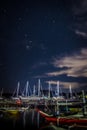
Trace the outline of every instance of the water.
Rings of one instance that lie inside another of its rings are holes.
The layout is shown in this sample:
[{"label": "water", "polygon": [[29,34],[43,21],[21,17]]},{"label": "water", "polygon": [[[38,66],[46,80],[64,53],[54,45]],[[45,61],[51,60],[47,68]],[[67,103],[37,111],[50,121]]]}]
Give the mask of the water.
[{"label": "water", "polygon": [[18,117],[12,117],[12,116],[7,114],[7,115],[0,116],[0,130],[6,129],[11,130],[18,130],[16,129],[25,130],[33,130],[31,129],[40,130],[52,130],[50,129],[55,130],[87,130],[87,128],[72,128],[74,127],[68,128],[63,128],[61,127],[63,126],[59,127],[58,121],[57,124],[53,125],[52,123],[48,124],[47,124],[45,119],[39,114],[39,112],[34,111],[36,110],[27,110],[23,112],[21,112],[16,116]]}]

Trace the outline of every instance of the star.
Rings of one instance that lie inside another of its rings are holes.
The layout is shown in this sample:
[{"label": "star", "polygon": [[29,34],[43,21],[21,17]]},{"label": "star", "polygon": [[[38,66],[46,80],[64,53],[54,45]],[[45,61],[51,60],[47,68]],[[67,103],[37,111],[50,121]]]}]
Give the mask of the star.
[{"label": "star", "polygon": [[28,36],[27,32],[26,34],[25,32],[24,37],[27,38]]},{"label": "star", "polygon": [[3,15],[6,15],[7,13],[7,9],[3,8],[1,8],[1,11]]},{"label": "star", "polygon": [[23,19],[20,17],[17,19],[20,21]]},{"label": "star", "polygon": [[30,46],[28,45],[26,45],[26,50],[29,50],[30,48]]},{"label": "star", "polygon": [[32,47],[32,41],[29,41],[29,43],[27,43],[26,48],[26,50],[30,50]]},{"label": "star", "polygon": [[32,42],[33,41],[29,41],[30,45]]},{"label": "star", "polygon": [[53,19],[52,22],[55,23],[55,19]]}]

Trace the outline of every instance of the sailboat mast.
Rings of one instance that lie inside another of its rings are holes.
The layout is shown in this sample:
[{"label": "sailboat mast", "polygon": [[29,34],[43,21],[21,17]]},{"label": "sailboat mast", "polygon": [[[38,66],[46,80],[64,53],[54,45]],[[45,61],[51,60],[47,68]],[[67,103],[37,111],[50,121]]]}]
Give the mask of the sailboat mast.
[{"label": "sailboat mast", "polygon": [[18,82],[17,89],[17,95],[16,95],[18,98],[19,92],[20,82]]},{"label": "sailboat mast", "polygon": [[2,88],[0,97],[1,96],[2,97],[3,92],[3,88]]},{"label": "sailboat mast", "polygon": [[38,96],[40,96],[40,78],[38,81]]},{"label": "sailboat mast", "polygon": [[51,85],[49,80],[49,84],[48,93],[48,98],[50,98],[50,93]]},{"label": "sailboat mast", "polygon": [[59,98],[59,81],[57,81],[57,95]]},{"label": "sailboat mast", "polygon": [[25,95],[26,97],[29,96],[28,89],[29,82],[27,80],[26,89],[26,94]]},{"label": "sailboat mast", "polygon": [[70,94],[70,98],[72,98],[72,92],[71,85],[69,86]]},{"label": "sailboat mast", "polygon": [[35,97],[35,86],[34,84],[33,94]]}]

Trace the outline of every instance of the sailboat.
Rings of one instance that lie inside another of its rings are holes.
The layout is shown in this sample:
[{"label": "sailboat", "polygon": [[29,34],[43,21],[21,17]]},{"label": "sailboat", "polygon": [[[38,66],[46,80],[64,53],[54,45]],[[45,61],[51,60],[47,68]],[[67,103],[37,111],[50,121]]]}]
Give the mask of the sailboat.
[{"label": "sailboat", "polygon": [[29,81],[27,81],[24,91],[23,91],[21,96],[20,97],[21,100],[24,101],[38,101],[43,98],[41,95],[42,87],[41,86],[40,79],[38,79],[37,94],[36,92],[36,88],[35,84],[32,92],[29,84]]},{"label": "sailboat", "polygon": [[29,99],[34,101],[38,101],[42,99],[43,99],[43,94],[41,94],[42,90],[41,82],[40,79],[38,79],[37,92],[36,94],[36,86],[34,84],[33,93],[29,98]]},{"label": "sailboat", "polygon": [[20,99],[19,96],[20,83],[21,82],[18,82],[17,87],[14,92],[11,98],[12,100],[16,100]]},{"label": "sailboat", "polygon": [[73,94],[71,84],[69,86],[69,95],[71,95],[67,98],[67,102],[69,102],[76,103],[77,101],[77,103],[80,102],[81,102],[77,97],[73,96]]},{"label": "sailboat", "polygon": [[3,98],[2,96],[3,92],[3,87],[0,94],[0,100],[4,99]]},{"label": "sailboat", "polygon": [[28,82],[27,80],[26,85],[23,91],[21,96],[19,96],[20,98],[23,102],[28,101],[29,101],[30,96],[32,93],[30,88],[29,81]]},{"label": "sailboat", "polygon": [[57,88],[55,94],[55,96],[53,96],[53,100],[59,100],[57,101],[65,100],[65,98],[64,97],[60,95],[60,92],[59,81],[57,81]]},{"label": "sailboat", "polygon": [[48,124],[53,123],[55,126],[55,124],[59,126],[62,126],[60,125],[65,126],[70,126],[74,125],[74,124],[83,126],[87,126],[87,118],[82,118],[84,117],[80,118],[82,117],[71,117],[73,116],[67,117],[62,117],[58,116],[56,117],[52,115],[50,115],[38,109],[36,109],[37,113],[38,111],[40,115],[44,118],[45,118],[47,124],[48,122]]}]

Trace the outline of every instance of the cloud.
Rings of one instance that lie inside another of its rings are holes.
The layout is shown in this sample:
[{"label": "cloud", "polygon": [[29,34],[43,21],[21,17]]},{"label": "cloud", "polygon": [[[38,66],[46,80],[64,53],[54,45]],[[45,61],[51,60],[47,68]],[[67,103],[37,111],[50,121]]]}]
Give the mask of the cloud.
[{"label": "cloud", "polygon": [[34,69],[46,66],[47,64],[47,62],[38,62],[31,67]]},{"label": "cloud", "polygon": [[[60,57],[58,56],[55,57],[51,60],[50,65],[57,71],[50,71],[49,69],[49,72],[44,73],[41,75],[36,76],[35,78],[45,78],[45,82],[48,84],[50,81],[51,85],[55,86],[57,85],[57,81],[54,80],[58,79],[58,76],[63,76],[65,75],[67,79],[66,82],[62,81],[63,80],[59,81],[60,86],[65,89],[69,89],[70,84],[72,88],[72,89],[76,89],[80,88],[80,90],[87,86],[87,83],[86,82],[82,83],[82,82],[80,83],[77,81],[76,80],[74,81],[75,78],[87,78],[87,48],[83,48],[78,51],[77,50],[70,54],[64,55]],[[41,64],[43,63],[39,64],[44,67],[47,64]],[[73,77],[73,81],[69,81],[71,80],[67,81],[71,78],[72,79]],[[50,78],[49,79],[49,80],[46,79]],[[52,80],[50,79],[53,78]]]},{"label": "cloud", "polygon": [[[63,88],[66,89],[70,89],[70,85],[72,89],[76,89],[77,88],[78,89],[80,85],[80,87],[87,86],[87,83],[83,83],[73,82],[67,82],[59,81],[59,86],[59,87],[63,89]],[[55,84],[55,88],[57,85],[57,83],[58,81],[50,80],[45,82],[49,84],[49,81],[51,86],[53,88]]]},{"label": "cloud", "polygon": [[76,15],[81,15],[85,13],[86,11],[87,13],[87,0],[81,0],[77,1],[77,0],[73,3],[73,7],[72,10],[75,16]]},{"label": "cloud", "polygon": [[76,34],[84,38],[87,38],[87,0],[78,0],[80,1],[77,0],[73,2],[71,10],[72,10],[73,22],[71,26],[73,27],[71,27],[73,31],[74,29],[75,34]]},{"label": "cloud", "polygon": [[80,30],[75,30],[75,32],[76,34],[85,38],[87,38],[87,33],[86,32],[78,31]]},{"label": "cloud", "polygon": [[87,48],[83,49],[82,48],[79,52],[72,54],[68,56],[69,55],[65,56],[64,56],[60,58],[58,57],[53,59],[53,62],[51,63],[54,67],[58,68],[59,71],[52,72],[46,73],[46,75],[51,77],[54,76],[64,75],[64,74],[69,77],[69,76],[74,77],[87,77]]}]

